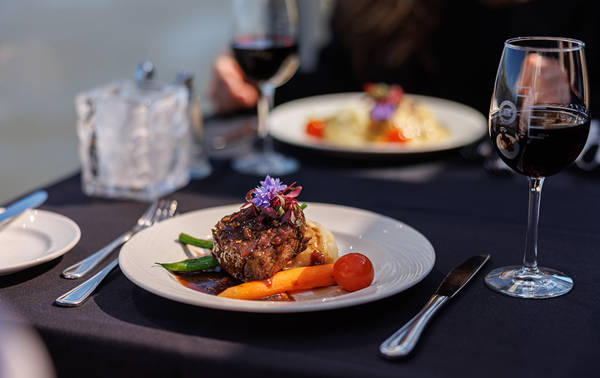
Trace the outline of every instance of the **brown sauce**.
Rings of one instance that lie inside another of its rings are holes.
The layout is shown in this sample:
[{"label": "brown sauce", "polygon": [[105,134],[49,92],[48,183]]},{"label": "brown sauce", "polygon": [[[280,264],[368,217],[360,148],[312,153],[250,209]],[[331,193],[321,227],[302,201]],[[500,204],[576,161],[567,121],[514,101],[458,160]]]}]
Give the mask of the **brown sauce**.
[{"label": "brown sauce", "polygon": [[221,271],[213,271],[211,272],[200,272],[180,273],[176,273],[175,276],[182,285],[189,288],[206,294],[217,295],[228,288],[240,284],[241,282],[235,279],[226,273]]}]

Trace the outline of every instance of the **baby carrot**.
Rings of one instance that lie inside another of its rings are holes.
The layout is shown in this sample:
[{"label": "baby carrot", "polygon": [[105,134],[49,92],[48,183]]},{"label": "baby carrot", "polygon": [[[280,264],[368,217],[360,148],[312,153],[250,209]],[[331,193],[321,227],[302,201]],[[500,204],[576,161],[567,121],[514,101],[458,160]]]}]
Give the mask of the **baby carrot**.
[{"label": "baby carrot", "polygon": [[253,281],[246,282],[236,286],[230,287],[217,296],[238,299],[258,299],[269,296],[290,291],[298,291],[333,285],[336,284],[333,273],[333,264],[325,264],[306,267],[296,268],[280,271],[267,280]]}]

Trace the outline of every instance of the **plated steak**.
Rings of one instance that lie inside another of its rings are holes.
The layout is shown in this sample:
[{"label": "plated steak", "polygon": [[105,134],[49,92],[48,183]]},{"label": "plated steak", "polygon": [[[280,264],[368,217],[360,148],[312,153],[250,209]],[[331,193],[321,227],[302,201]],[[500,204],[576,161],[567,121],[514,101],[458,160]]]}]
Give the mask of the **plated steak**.
[{"label": "plated steak", "polygon": [[247,208],[222,218],[215,226],[212,231],[214,242],[213,253],[223,269],[232,276],[242,281],[259,280],[267,279],[287,265],[306,245],[305,234],[306,228],[303,210],[295,211],[296,224],[269,217],[257,217],[253,208]]}]

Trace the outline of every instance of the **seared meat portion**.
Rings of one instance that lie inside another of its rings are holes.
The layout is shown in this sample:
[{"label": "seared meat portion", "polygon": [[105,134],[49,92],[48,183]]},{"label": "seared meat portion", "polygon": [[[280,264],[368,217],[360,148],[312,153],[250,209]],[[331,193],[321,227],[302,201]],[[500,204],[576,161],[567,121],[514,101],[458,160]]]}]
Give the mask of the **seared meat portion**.
[{"label": "seared meat portion", "polygon": [[283,268],[301,251],[305,248],[307,242],[304,238],[306,227],[303,213],[300,209],[295,215],[301,226],[296,226],[268,217],[259,220],[251,207],[222,218],[212,231],[214,240],[214,246],[212,251],[222,268],[232,276],[242,281],[259,280],[267,279]]}]

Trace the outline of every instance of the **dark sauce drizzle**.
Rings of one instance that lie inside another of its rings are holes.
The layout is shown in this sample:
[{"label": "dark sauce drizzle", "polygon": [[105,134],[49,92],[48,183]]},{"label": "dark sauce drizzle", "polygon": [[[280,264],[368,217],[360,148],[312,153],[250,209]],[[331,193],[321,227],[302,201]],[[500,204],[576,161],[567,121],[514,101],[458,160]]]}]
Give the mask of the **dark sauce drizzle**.
[{"label": "dark sauce drizzle", "polygon": [[213,295],[217,295],[228,288],[240,284],[241,282],[235,279],[226,273],[221,271],[208,271],[206,272],[200,272],[178,273],[174,274],[177,280],[184,286],[203,293]]}]

